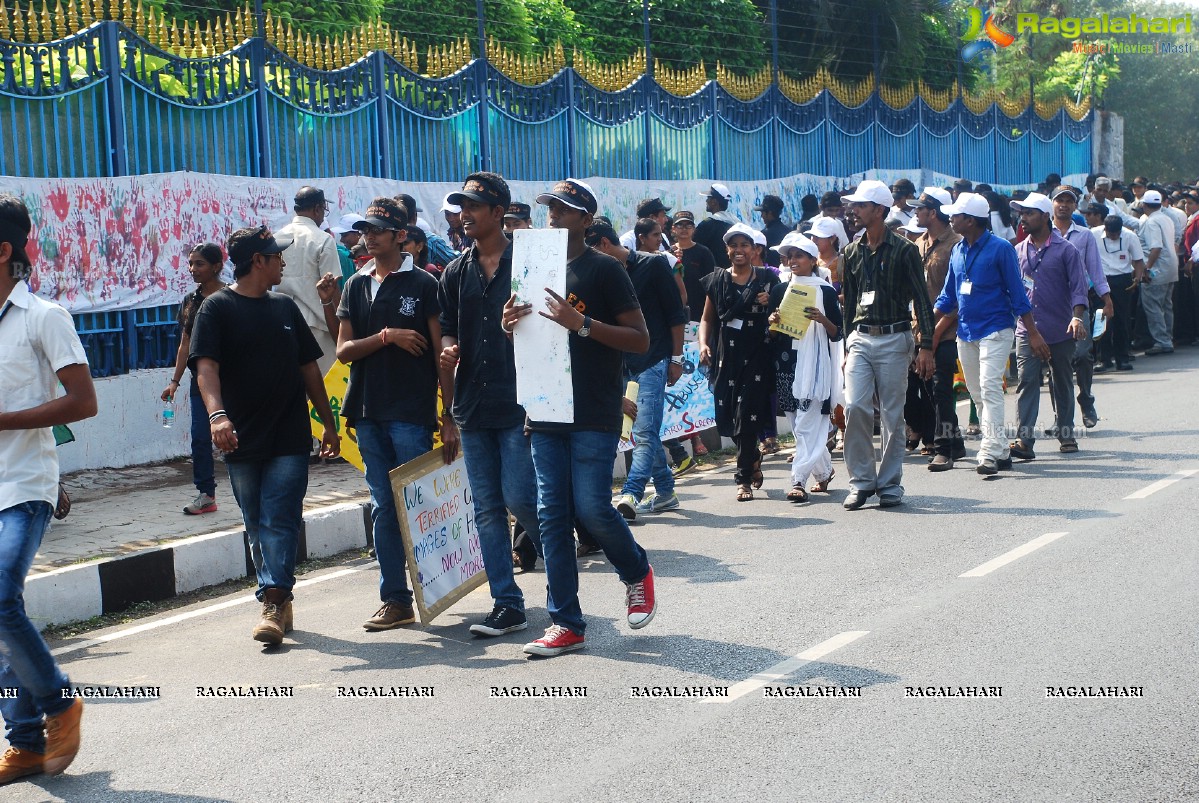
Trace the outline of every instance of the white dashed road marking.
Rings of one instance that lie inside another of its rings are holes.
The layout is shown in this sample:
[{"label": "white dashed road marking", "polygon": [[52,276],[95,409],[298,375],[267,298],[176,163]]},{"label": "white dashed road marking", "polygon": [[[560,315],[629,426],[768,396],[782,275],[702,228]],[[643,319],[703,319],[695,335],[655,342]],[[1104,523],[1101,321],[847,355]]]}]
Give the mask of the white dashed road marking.
[{"label": "white dashed road marking", "polygon": [[969,577],[982,577],[1068,534],[1067,532],[1056,532],[1042,535],[1030,541],[959,576],[964,578]]}]

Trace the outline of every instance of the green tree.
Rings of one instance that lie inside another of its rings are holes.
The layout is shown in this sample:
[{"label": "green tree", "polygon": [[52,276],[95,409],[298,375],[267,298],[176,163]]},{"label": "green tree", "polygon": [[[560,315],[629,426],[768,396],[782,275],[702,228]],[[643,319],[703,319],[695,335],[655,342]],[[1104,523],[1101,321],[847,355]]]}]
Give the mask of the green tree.
[{"label": "green tree", "polygon": [[[384,0],[344,0],[322,3],[311,0],[264,0],[264,8],[272,14],[302,31],[313,35],[338,36],[378,17],[383,10]],[[169,19],[205,21],[223,16],[231,11],[235,13],[240,4],[217,0],[150,0],[148,5],[154,7]]]}]

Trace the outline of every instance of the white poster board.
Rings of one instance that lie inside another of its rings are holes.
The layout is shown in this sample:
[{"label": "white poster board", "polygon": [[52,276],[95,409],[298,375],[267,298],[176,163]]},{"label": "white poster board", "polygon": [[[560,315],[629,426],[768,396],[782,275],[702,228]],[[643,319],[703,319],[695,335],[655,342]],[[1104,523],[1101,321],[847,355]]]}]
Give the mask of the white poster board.
[{"label": "white poster board", "polygon": [[513,232],[512,291],[520,303],[532,303],[533,311],[516,324],[513,335],[517,381],[517,399],[533,421],[571,423],[575,419],[568,330],[537,313],[547,311],[545,287],[565,298],[568,233],[562,229],[521,229]]},{"label": "white poster board", "polygon": [[449,465],[445,465],[441,448],[437,448],[391,471],[390,476],[416,606],[422,624],[426,625],[456,602],[486,581],[486,571],[474,518],[473,500],[462,453]]}]

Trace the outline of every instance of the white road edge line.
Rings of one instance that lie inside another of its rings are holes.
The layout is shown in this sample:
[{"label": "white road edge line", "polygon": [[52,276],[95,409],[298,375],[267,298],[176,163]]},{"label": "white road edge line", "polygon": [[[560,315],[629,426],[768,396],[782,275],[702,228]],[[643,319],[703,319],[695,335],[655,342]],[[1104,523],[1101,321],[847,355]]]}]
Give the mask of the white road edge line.
[{"label": "white road edge line", "polygon": [[1199,469],[1189,469],[1177,472],[1173,475],[1150,485],[1123,498],[1125,500],[1134,500],[1143,499],[1169,486],[1195,474],[1199,473]]},{"label": "white road edge line", "polygon": [[770,667],[730,687],[726,698],[712,698],[710,702],[727,703],[740,698],[770,683],[779,681],[806,665],[820,659],[834,651],[868,635],[870,631],[845,631],[795,656]]},{"label": "white road edge line", "polygon": [[[155,620],[110,633],[91,639],[57,648],[51,651],[52,656],[59,656],[103,645],[115,640],[161,628],[217,611],[243,604],[258,602],[254,595],[240,597],[160,619]],[[294,588],[300,588],[335,579],[373,567],[377,563],[373,561],[363,566],[338,570],[321,576],[297,582]]]},{"label": "white road edge line", "polygon": [[1042,535],[969,571],[958,576],[962,578],[982,577],[1068,534],[1068,532],[1056,532]]}]

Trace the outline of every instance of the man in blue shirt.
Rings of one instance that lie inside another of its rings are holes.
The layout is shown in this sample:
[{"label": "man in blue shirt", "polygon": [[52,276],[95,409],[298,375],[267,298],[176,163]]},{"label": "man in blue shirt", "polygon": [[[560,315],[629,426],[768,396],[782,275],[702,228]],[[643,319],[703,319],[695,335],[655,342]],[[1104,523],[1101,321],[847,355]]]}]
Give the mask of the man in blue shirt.
[{"label": "man in blue shirt", "polygon": [[1015,250],[1011,244],[989,232],[989,205],[986,199],[974,193],[961,193],[954,204],[942,207],[952,227],[963,239],[952,249],[945,286],[933,307],[938,318],[956,316],[960,359],[968,389],[978,408],[982,432],[977,471],[986,477],[1011,467],[1012,463],[1003,429],[1004,409],[1003,376],[1013,342],[1015,319],[1020,316],[1028,330],[1031,349],[1043,359],[1049,359],[1049,350],[1034,324],[1031,307],[1019,271]]}]

